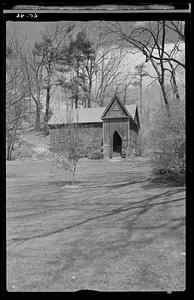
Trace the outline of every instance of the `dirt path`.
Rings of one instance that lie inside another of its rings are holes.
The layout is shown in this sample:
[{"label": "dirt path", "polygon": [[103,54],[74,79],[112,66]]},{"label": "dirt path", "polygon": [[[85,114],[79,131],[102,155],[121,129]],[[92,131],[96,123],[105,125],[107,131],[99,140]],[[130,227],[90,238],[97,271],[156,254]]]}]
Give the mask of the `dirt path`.
[{"label": "dirt path", "polygon": [[11,162],[7,164],[7,287],[9,291],[72,291],[81,289],[142,291],[143,290],[167,290],[172,291],[185,289],[185,230],[184,226],[185,210],[184,202],[185,196],[184,187],[152,187],[146,179],[149,174],[150,167],[148,163],[142,159],[135,159],[128,162],[124,160],[116,162],[82,160],[78,168],[75,188],[62,186],[63,182],[62,172],[54,169],[48,162],[33,161],[29,162]]}]

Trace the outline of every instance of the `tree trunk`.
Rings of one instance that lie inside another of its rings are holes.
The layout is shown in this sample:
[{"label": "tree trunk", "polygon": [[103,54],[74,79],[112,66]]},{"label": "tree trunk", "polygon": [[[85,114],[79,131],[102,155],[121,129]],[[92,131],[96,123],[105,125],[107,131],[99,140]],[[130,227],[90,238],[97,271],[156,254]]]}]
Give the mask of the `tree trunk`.
[{"label": "tree trunk", "polygon": [[37,103],[36,108],[36,114],[35,127],[35,131],[39,132],[41,128],[40,115],[40,107]]},{"label": "tree trunk", "polygon": [[[75,101],[75,108],[78,108],[79,96],[79,89],[78,82],[76,82],[75,91],[75,99],[74,97]],[[78,62],[77,65],[76,76],[79,82],[80,75],[79,77],[79,69],[80,67]]]},{"label": "tree trunk", "polygon": [[7,148],[6,151],[7,149],[6,154],[6,160],[9,160],[7,161],[11,160],[11,156],[13,148],[12,150],[13,143],[12,145],[11,135],[9,133],[7,136],[7,141],[6,146],[7,144]]},{"label": "tree trunk", "polygon": [[46,105],[44,119],[44,128],[43,130],[44,136],[48,135],[48,124],[49,114],[50,98],[50,86],[47,87],[46,98]]},{"label": "tree trunk", "polygon": [[142,77],[140,74],[140,120],[142,120],[142,104],[143,106],[142,101]]},{"label": "tree trunk", "polygon": [[[143,81],[141,74],[140,75],[140,80],[139,84],[140,88],[140,99],[139,103],[140,103],[139,109],[140,107],[139,114],[140,121],[141,125],[143,123],[142,118],[143,120],[142,111],[142,104],[143,106],[142,101],[143,103],[142,98],[142,79]],[[142,131],[140,128],[139,134],[139,138],[138,151],[138,155],[141,156],[142,156],[143,152],[143,147],[142,149],[143,144],[142,142],[143,138],[142,135]]]},{"label": "tree trunk", "polygon": [[40,88],[38,85],[37,90],[37,94],[36,109],[36,114],[35,127],[35,131],[39,132],[41,129],[41,121],[40,117],[41,113],[41,108],[40,93]]},{"label": "tree trunk", "polygon": [[172,78],[172,83],[171,83],[173,90],[174,96],[176,100],[177,101],[181,100],[180,99],[179,93],[176,81],[175,75],[173,73]]},{"label": "tree trunk", "polygon": [[88,93],[89,91],[88,95],[89,93],[88,98],[88,108],[91,108],[91,96],[92,82],[90,78],[89,83],[89,89]]},{"label": "tree trunk", "polygon": [[89,93],[88,97],[88,101],[87,106],[89,108],[91,108],[91,97]]},{"label": "tree trunk", "polygon": [[72,180],[71,185],[74,185],[75,172],[73,172],[72,176]]},{"label": "tree trunk", "polygon": [[78,108],[78,94],[76,90],[75,99],[75,108]]},{"label": "tree trunk", "polygon": [[170,108],[168,100],[168,98],[166,90],[164,83],[160,82],[160,84],[164,100],[166,110],[167,114],[167,116],[170,118],[171,117]]},{"label": "tree trunk", "polygon": [[126,85],[124,91],[123,104],[125,105],[126,104],[127,94],[127,87]]},{"label": "tree trunk", "polygon": [[[152,59],[154,58],[150,58],[150,60],[157,74],[157,78],[160,85],[163,97],[164,102],[165,104],[167,115],[170,119],[171,114],[170,113],[170,108],[169,106],[167,94],[165,85],[164,80],[164,74],[163,72],[161,77],[161,75],[158,69],[158,67],[154,60]],[[162,76],[163,78],[161,78]]]},{"label": "tree trunk", "polygon": [[100,107],[103,107],[104,105],[104,99],[101,93],[100,96]]},{"label": "tree trunk", "polygon": [[12,158],[12,153],[14,149],[14,145],[16,138],[18,126],[18,122],[20,121],[17,120],[13,130],[10,135],[10,133],[8,133],[7,151],[7,160],[11,160]]},{"label": "tree trunk", "polygon": [[175,99],[177,100],[175,101],[179,101],[180,99],[179,91],[178,88],[176,80],[175,68],[173,66],[171,62],[169,62],[169,64],[171,68],[171,83]]}]

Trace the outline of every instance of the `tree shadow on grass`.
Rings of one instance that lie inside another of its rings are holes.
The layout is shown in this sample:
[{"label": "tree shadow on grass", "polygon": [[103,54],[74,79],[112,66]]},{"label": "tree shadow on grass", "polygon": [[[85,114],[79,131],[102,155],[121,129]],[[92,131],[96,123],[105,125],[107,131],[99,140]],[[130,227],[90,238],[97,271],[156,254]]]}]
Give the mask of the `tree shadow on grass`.
[{"label": "tree shadow on grass", "polygon": [[135,210],[139,209],[139,211],[134,213],[135,217],[136,215],[136,221],[139,217],[139,216],[144,214],[153,207],[170,203],[173,203],[184,200],[184,198],[180,198],[173,200],[161,201],[163,202],[149,203],[152,201],[158,198],[165,196],[169,196],[173,194],[176,194],[176,191],[169,191],[164,193],[150,197],[140,201],[130,203],[126,205],[116,209],[111,210],[107,214],[107,210],[104,214],[88,218],[82,221],[65,227],[64,230],[74,228],[85,224],[91,221],[97,220],[97,219],[109,217],[117,214],[133,210]]},{"label": "tree shadow on grass", "polygon": [[[135,225],[133,226],[133,230],[147,230],[158,229],[166,227],[168,227],[169,221],[167,221],[163,224],[157,225],[148,225],[150,226],[143,225],[145,226]],[[176,218],[171,218],[170,221],[172,223],[177,223],[177,225],[173,225],[172,224],[171,229],[175,229],[179,227],[180,226],[185,225],[185,217],[180,217]]]},{"label": "tree shadow on grass", "polygon": [[114,189],[120,188],[134,184],[143,183],[141,182],[146,182],[146,180],[144,179],[142,180],[131,180],[126,182],[122,182],[125,180],[123,180],[120,182],[116,182],[109,185],[106,185],[104,186],[112,189]]},{"label": "tree shadow on grass", "polygon": [[48,183],[49,185],[53,185],[59,187],[69,186],[82,184],[84,182],[82,181],[77,181],[75,180],[73,185],[71,180],[56,180],[54,181],[49,181]]},{"label": "tree shadow on grass", "polygon": [[[87,181],[75,180],[74,183],[74,185],[78,185],[81,187],[85,187],[88,189],[103,189],[101,188],[115,189],[120,188],[134,184],[141,183],[145,181],[146,180],[133,180],[125,182],[126,181],[122,180],[118,182],[112,182],[112,183],[107,185],[106,182],[101,182]],[[71,186],[72,184],[71,180],[56,180],[54,181],[50,181],[49,180],[48,185],[53,185],[58,187]]]},{"label": "tree shadow on grass", "polygon": [[[60,233],[66,230],[72,229],[81,226],[99,219],[103,219],[124,213],[132,213],[132,215],[123,215],[123,221],[127,217],[132,218],[128,223],[127,227],[129,228],[129,235],[135,230],[148,230],[155,229],[163,227],[166,231],[167,224],[168,222],[174,231],[176,229],[184,224],[184,217],[181,217],[179,221],[177,218],[171,219],[173,218],[167,220],[167,223],[158,224],[155,226],[152,224],[147,226],[145,221],[143,226],[137,225],[138,221],[142,216],[147,214],[151,209],[164,205],[171,204],[175,205],[179,202],[184,200],[184,197],[178,197],[172,200],[168,200],[170,196],[174,195],[180,192],[180,188],[179,190],[173,191],[171,190],[155,195],[139,201],[130,202],[125,205],[115,209],[109,211],[105,211],[100,214],[85,219],[74,223],[68,226],[57,229],[54,231],[48,232],[35,236],[12,239],[12,241],[24,241],[29,240],[34,238],[38,238],[47,237],[51,235]],[[150,211],[150,217],[152,214]],[[177,225],[177,220],[179,222]],[[90,209],[87,211],[90,212]]]}]

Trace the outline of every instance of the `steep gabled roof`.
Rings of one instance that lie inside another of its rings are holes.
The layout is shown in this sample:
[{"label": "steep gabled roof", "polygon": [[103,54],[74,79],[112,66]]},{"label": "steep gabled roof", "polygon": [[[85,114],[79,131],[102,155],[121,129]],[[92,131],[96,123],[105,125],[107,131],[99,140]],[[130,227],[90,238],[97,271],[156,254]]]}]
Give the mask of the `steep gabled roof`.
[{"label": "steep gabled roof", "polygon": [[123,112],[124,113],[124,117],[126,117],[130,118],[130,115],[123,103],[118,97],[116,94],[109,103],[106,108],[104,112],[103,113],[101,118],[103,119],[107,118],[107,115],[108,117],[109,118],[111,117],[109,116],[108,115],[109,110],[110,110],[114,103],[115,101],[116,103],[120,108]]},{"label": "steep gabled roof", "polygon": [[129,114],[133,119],[135,118],[136,108],[137,110],[137,105],[133,104],[129,105],[125,105],[125,107]]},{"label": "steep gabled roof", "polygon": [[140,129],[140,124],[139,115],[137,107],[136,107],[134,115],[134,118],[133,118],[136,123]]}]

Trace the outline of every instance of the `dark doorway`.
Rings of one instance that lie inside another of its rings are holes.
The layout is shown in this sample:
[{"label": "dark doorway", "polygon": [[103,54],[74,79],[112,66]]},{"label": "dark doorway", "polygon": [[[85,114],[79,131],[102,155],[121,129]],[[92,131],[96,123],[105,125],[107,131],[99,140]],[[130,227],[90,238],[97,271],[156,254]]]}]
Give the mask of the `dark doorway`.
[{"label": "dark doorway", "polygon": [[122,141],[120,136],[116,130],[113,135],[113,152],[120,153],[121,153],[121,149]]}]

